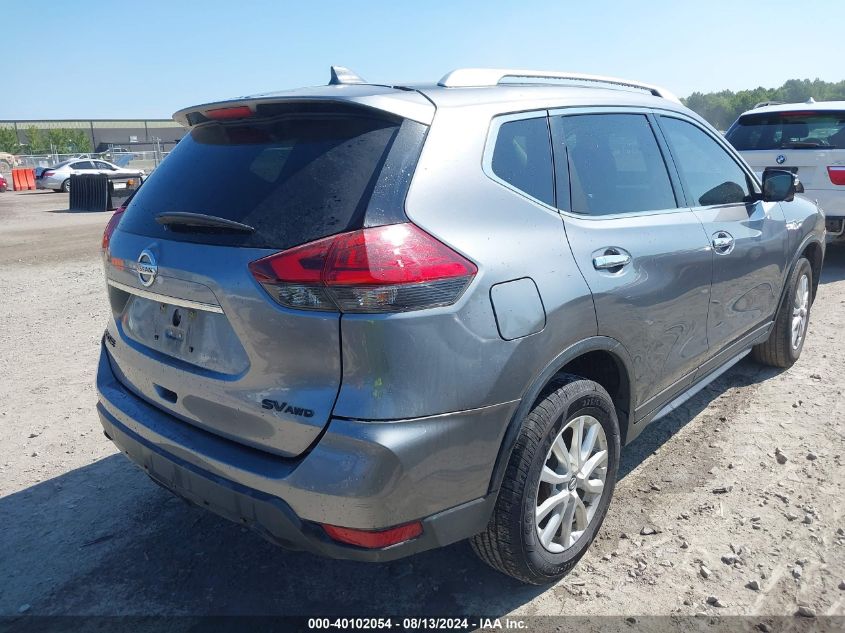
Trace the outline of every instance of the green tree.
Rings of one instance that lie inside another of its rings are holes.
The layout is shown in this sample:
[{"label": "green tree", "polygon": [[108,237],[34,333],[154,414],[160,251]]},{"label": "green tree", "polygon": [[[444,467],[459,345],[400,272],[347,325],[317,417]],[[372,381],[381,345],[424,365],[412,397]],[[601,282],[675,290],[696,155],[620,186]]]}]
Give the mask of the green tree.
[{"label": "green tree", "polygon": [[0,151],[13,154],[21,152],[21,147],[19,143],[14,128],[0,128]]},{"label": "green tree", "polygon": [[[42,130],[34,126],[29,126],[25,131],[26,141],[23,151],[30,154],[44,154],[50,152],[55,152],[61,154],[90,152],[92,146],[88,133],[83,129],[54,128],[46,130]],[[2,137],[0,137],[0,147],[2,147]]]},{"label": "green tree", "polygon": [[46,140],[45,142],[49,149],[48,151],[53,151],[57,153],[66,153],[65,149],[66,143],[66,130],[54,128],[47,130],[45,136]]},{"label": "green tree", "polygon": [[91,151],[91,142],[87,133],[81,129],[73,129],[68,131],[66,138],[67,143],[66,147],[68,152],[75,153],[86,153]]},{"label": "green tree", "polygon": [[41,130],[40,130],[34,126],[29,126],[26,131],[26,137],[27,141],[26,146],[26,152],[30,154],[42,154],[49,151],[49,146]]},{"label": "green tree", "polygon": [[756,104],[767,101],[776,101],[788,103],[803,102],[811,97],[818,101],[845,100],[845,81],[835,82],[826,82],[819,79],[790,79],[778,88],[767,88],[761,87],[735,92],[728,90],[710,93],[695,92],[682,100],[684,104],[707,120],[718,129],[725,130],[736,120],[741,113],[753,108]]},{"label": "green tree", "polygon": [[82,129],[53,128],[46,131],[46,145],[55,152],[61,154],[86,152],[90,151],[91,144],[87,134]]}]

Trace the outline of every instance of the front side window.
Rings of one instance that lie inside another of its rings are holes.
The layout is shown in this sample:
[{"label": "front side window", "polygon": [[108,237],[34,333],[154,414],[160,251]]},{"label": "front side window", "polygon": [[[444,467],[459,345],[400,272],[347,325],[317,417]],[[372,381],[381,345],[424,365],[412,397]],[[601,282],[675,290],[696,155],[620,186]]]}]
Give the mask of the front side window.
[{"label": "front side window", "polygon": [[549,205],[554,205],[554,177],[547,119],[543,117],[504,122],[499,128],[492,157],[492,171],[500,179],[528,195]]},{"label": "front side window", "polygon": [[660,117],[660,123],[669,143],[673,157],[694,206],[706,206],[724,204],[739,204],[749,201],[753,188],[746,173],[721,145],[698,127],[690,123],[676,118]]},{"label": "front side window", "polygon": [[[639,114],[588,114],[551,117],[551,127],[558,178],[558,198],[564,201],[566,184],[571,192],[571,212],[595,216],[677,208],[676,201],[666,165],[647,116]],[[568,158],[569,183],[564,182]]]}]

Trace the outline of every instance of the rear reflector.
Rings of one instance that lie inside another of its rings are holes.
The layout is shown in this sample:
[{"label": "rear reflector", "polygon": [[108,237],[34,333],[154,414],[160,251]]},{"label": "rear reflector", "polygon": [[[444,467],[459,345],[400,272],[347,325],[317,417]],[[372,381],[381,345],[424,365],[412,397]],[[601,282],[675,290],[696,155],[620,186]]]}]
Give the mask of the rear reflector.
[{"label": "rear reflector", "polygon": [[363,530],[327,525],[323,525],[324,530],[333,540],[370,549],[382,548],[416,538],[422,533],[422,525],[419,521],[391,528],[377,531]]},{"label": "rear reflector", "polygon": [[237,106],[235,107],[221,108],[209,110],[204,113],[207,118],[215,120],[227,120],[251,117],[255,113],[247,106]]},{"label": "rear reflector", "polygon": [[288,307],[321,310],[368,313],[407,311],[452,304],[458,299],[477,272],[475,265],[413,224],[403,223],[358,230],[323,239],[291,249],[251,263],[250,269],[254,277],[277,302]]},{"label": "rear reflector", "polygon": [[845,185],[845,166],[828,166],[827,169],[831,182],[836,185]]},{"label": "rear reflector", "polygon": [[114,213],[109,220],[104,231],[102,242],[102,250],[107,251],[109,247],[111,237],[114,231],[117,227],[122,217],[125,210],[125,206],[120,206]]}]

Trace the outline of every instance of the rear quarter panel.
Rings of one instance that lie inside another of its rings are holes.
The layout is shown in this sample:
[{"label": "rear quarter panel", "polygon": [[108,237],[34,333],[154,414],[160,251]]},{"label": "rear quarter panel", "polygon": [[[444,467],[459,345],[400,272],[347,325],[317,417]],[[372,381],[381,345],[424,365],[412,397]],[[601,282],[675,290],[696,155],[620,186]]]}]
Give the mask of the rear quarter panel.
[{"label": "rear quarter panel", "polygon": [[[345,417],[376,420],[405,418],[478,408],[520,399],[534,379],[565,347],[597,333],[595,314],[589,290],[572,258],[559,213],[494,181],[482,171],[482,158],[491,118],[497,113],[491,105],[460,108],[438,108],[405,203],[410,220],[476,263],[479,272],[460,300],[454,306],[392,315],[343,315],[341,322],[343,380],[333,414]],[[536,283],[546,314],[545,326],[537,333],[506,341],[499,333],[490,297],[492,285],[527,277]],[[500,433],[509,421],[503,420]]]}]

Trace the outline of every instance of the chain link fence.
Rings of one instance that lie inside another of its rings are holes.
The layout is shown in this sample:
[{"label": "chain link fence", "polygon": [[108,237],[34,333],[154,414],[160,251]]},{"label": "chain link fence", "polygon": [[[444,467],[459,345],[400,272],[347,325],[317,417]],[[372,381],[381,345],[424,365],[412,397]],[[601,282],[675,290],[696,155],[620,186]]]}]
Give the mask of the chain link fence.
[{"label": "chain link fence", "polygon": [[166,157],[170,152],[157,149],[150,151],[108,151],[100,153],[89,153],[61,154],[57,153],[34,155],[18,155],[14,157],[17,163],[12,167],[19,168],[35,168],[37,174],[40,169],[48,168],[70,160],[103,160],[121,167],[138,171],[143,170],[148,176]]}]

